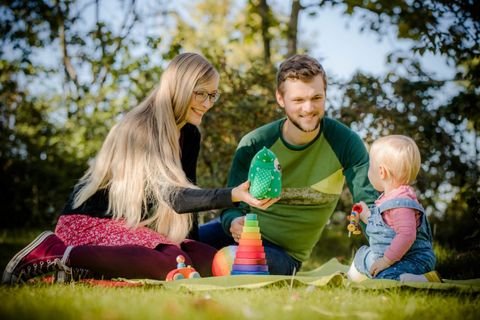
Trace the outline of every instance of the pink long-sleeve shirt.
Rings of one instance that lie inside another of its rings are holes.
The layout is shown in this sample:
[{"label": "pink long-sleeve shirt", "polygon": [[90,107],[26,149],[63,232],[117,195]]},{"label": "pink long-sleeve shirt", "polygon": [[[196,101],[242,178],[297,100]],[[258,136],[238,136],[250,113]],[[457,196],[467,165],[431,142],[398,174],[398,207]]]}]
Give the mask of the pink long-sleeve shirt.
[{"label": "pink long-sleeve shirt", "polygon": [[[400,260],[409,249],[415,240],[416,238],[416,230],[421,222],[421,216],[419,212],[413,209],[407,208],[398,208],[385,211],[382,215],[384,222],[394,230],[396,234],[390,245],[385,252],[384,256],[394,262]],[[411,186],[403,185],[385,195],[380,196],[375,202],[377,206],[388,200],[396,198],[409,198],[417,202],[417,198],[414,190]]]}]

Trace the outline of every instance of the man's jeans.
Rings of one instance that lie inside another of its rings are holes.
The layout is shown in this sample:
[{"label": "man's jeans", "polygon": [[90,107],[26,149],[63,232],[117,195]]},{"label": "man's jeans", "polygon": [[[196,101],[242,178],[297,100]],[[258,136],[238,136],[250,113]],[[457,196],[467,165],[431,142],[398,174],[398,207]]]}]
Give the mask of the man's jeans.
[{"label": "man's jeans", "polygon": [[[270,274],[275,275],[291,275],[294,273],[298,272],[301,267],[302,263],[289,255],[280,247],[264,239],[262,239]],[[226,234],[223,229],[219,218],[216,218],[205,224],[199,226],[199,240],[204,243],[208,244],[218,249],[228,246],[237,244],[230,235]]]}]

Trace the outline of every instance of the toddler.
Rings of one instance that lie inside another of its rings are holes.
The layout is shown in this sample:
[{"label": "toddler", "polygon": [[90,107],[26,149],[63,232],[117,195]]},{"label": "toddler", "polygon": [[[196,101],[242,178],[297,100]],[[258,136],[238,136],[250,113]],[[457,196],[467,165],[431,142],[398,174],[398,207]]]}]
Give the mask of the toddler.
[{"label": "toddler", "polygon": [[366,234],[369,240],[369,246],[363,246],[358,250],[348,273],[349,278],[354,281],[361,281],[368,278],[408,281],[424,281],[441,282],[440,278],[434,270],[435,264],[435,257],[432,247],[432,235],[425,211],[418,201],[414,190],[411,185],[416,178],[419,171],[421,162],[420,153],[416,144],[411,138],[400,135],[391,135],[379,139],[372,144],[370,151],[370,164],[368,174],[368,178],[375,189],[382,193],[373,206],[369,208],[361,201],[362,211],[359,216],[366,225]]}]

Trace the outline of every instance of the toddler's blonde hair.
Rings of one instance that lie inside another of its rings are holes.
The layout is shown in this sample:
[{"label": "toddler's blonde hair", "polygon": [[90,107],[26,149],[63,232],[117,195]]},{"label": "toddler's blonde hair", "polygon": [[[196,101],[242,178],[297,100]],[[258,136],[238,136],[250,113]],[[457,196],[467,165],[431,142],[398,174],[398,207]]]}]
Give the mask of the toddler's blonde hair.
[{"label": "toddler's blonde hair", "polygon": [[412,184],[415,180],[420,169],[421,161],[420,153],[418,147],[412,138],[402,135],[390,135],[378,139],[373,143],[370,149],[370,157],[376,161],[380,165],[384,166],[392,177],[395,182],[399,184]]}]

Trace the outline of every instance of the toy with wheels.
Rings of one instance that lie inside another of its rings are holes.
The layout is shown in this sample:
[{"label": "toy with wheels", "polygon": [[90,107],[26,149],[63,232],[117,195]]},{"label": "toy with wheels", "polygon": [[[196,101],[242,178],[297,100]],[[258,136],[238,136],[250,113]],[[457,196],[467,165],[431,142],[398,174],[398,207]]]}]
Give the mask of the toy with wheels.
[{"label": "toy with wheels", "polygon": [[349,238],[353,232],[354,235],[358,235],[362,233],[359,226],[359,222],[360,214],[362,211],[362,206],[359,204],[354,204],[351,213],[348,217],[349,223],[347,227],[348,233]]},{"label": "toy with wheels", "polygon": [[185,260],[184,256],[180,255],[176,257],[177,264],[177,268],[169,272],[166,277],[166,281],[171,281],[183,279],[200,278],[200,274],[192,267],[190,265],[186,266],[185,264]]}]

